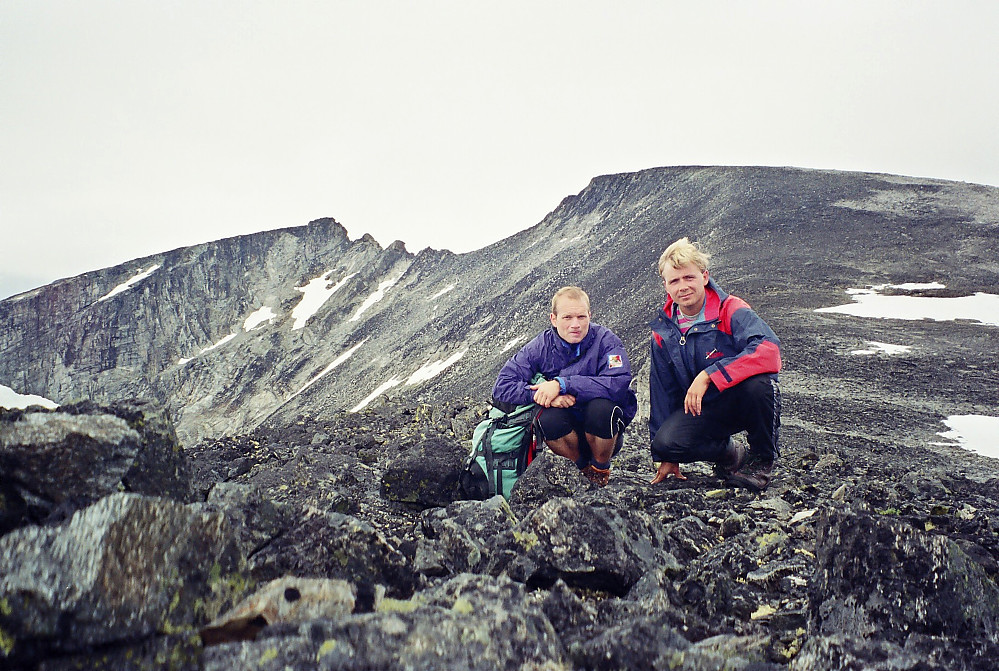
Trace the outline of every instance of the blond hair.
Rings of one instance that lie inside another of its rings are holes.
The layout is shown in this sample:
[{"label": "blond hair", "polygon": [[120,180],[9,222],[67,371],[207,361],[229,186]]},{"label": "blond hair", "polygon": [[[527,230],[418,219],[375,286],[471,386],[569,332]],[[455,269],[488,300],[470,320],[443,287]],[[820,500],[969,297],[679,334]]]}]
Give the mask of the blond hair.
[{"label": "blond hair", "polygon": [[588,296],[584,290],[576,286],[566,286],[559,289],[554,295],[551,302],[551,313],[557,316],[557,303],[560,298],[565,297],[570,299],[582,301],[586,306],[587,312],[590,312],[590,301]]},{"label": "blond hair", "polygon": [[668,246],[661,256],[658,262],[659,273],[665,280],[665,272],[668,267],[679,268],[689,263],[694,263],[702,272],[708,270],[710,255],[702,251],[695,243],[691,243],[686,236]]}]

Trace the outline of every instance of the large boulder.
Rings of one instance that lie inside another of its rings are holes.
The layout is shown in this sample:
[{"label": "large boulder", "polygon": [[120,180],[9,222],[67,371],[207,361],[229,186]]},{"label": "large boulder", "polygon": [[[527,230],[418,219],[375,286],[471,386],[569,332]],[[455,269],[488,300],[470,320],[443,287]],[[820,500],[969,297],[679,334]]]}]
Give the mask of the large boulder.
[{"label": "large boulder", "polygon": [[414,505],[423,508],[444,506],[462,497],[459,479],[460,471],[467,453],[467,447],[454,443],[437,439],[424,441],[397,458],[386,467],[381,479],[381,495],[390,500]]},{"label": "large boulder", "polygon": [[153,496],[162,496],[185,502],[190,498],[190,469],[184,452],[177,440],[172,423],[163,409],[147,401],[127,401],[105,406],[84,402],[49,411],[40,408],[0,413],[0,494],[5,504],[0,510],[0,532],[31,522],[38,522],[57,515],[68,516],[75,510],[115,492],[126,491]]},{"label": "large boulder", "polygon": [[587,491],[595,486],[582,475],[578,467],[569,459],[556,455],[549,450],[542,449],[517,481],[512,489],[510,496],[511,507],[522,516],[553,498],[573,496],[578,493]]},{"label": "large boulder", "polygon": [[307,578],[335,578],[363,584],[383,585],[390,596],[409,596],[414,590],[415,576],[404,555],[379,532],[365,522],[349,515],[312,509],[305,510],[297,523],[249,559],[250,574],[258,581],[274,580],[286,574]]},{"label": "large boulder", "polygon": [[465,572],[480,572],[488,565],[497,563],[494,556],[495,540],[511,532],[517,520],[510,507],[502,496],[498,495],[484,501],[458,501],[444,508],[435,508],[423,512],[420,528],[421,534],[418,540],[413,567],[419,572],[428,575],[455,575]]},{"label": "large boulder", "polygon": [[820,634],[871,637],[902,644],[912,635],[974,640],[995,646],[999,639],[999,590],[994,579],[951,539],[913,528],[910,524],[891,515],[880,515],[840,505],[825,512],[817,530],[816,551],[816,568],[811,597],[811,625]]},{"label": "large boulder", "polygon": [[0,638],[8,642],[2,652],[10,661],[40,658],[55,653],[71,653],[106,644],[126,644],[159,634],[169,634],[207,622],[226,603],[225,585],[238,578],[239,557],[234,538],[222,514],[209,513],[165,499],[122,493],[114,494],[77,513],[66,524],[56,527],[27,527],[13,531],[0,539]]},{"label": "large boulder", "polygon": [[554,498],[529,514],[509,533],[496,540],[500,547],[509,546],[509,552],[493,551],[498,556],[514,557],[504,571],[515,580],[538,586],[549,586],[560,578],[568,584],[623,595],[649,570],[673,561],[664,552],[664,540],[659,526],[645,512],[585,504],[571,498]]},{"label": "large boulder", "polygon": [[532,603],[523,586],[504,578],[462,575],[434,588],[426,590],[405,601],[382,600],[378,612],[317,620],[292,628],[267,627],[256,641],[223,644],[206,649],[202,669],[209,671],[249,668],[278,671],[287,668],[316,668],[346,670],[391,669],[464,669],[468,671],[483,671],[533,669],[555,671],[569,671],[561,645],[552,626],[538,605]]}]

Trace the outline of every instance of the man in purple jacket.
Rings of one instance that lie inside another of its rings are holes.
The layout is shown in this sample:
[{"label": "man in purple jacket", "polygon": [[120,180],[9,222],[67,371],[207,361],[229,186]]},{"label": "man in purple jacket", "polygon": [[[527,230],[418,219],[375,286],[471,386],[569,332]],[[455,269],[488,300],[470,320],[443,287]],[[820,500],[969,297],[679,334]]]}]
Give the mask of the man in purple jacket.
[{"label": "man in purple jacket", "polygon": [[[541,437],[554,453],[574,461],[588,479],[600,486],[606,485],[609,479],[611,459],[619,448],[622,432],[638,412],[636,395],[630,388],[631,377],[630,364],[622,342],[610,329],[590,322],[590,303],[587,294],[580,287],[563,287],[552,298],[550,319],[552,328],[541,333],[526,345],[502,367],[493,390],[493,399],[503,404],[521,405],[535,403],[543,407],[535,426]],[[531,380],[540,372],[546,381],[531,385]]]}]

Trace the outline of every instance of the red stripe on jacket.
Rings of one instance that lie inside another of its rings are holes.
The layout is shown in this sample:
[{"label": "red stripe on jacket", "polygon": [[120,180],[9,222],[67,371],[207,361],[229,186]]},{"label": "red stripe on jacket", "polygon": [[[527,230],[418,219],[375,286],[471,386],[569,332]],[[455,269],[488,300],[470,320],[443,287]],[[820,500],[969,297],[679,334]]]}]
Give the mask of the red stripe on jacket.
[{"label": "red stripe on jacket", "polygon": [[746,351],[737,357],[722,370],[720,369],[710,374],[710,378],[717,388],[722,391],[738,384],[752,376],[760,374],[778,373],[782,366],[782,362],[779,347],[774,343],[768,340],[762,340],[750,351]]}]

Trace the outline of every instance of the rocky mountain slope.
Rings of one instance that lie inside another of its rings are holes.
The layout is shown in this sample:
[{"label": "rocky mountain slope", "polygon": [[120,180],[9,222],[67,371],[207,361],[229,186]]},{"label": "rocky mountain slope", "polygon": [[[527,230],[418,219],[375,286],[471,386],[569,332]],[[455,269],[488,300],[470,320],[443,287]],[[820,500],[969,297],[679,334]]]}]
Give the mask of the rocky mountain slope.
[{"label": "rocky mountain slope", "polygon": [[[846,289],[876,285],[911,298],[999,294],[999,189],[925,179],[774,168],[666,168],[598,178],[532,228],[477,252],[461,255],[350,240],[332,220],[167,253],[61,282],[0,302],[0,384],[70,404],[53,412],[0,412],[0,660],[29,668],[225,668],[848,669],[988,669],[997,655],[999,536],[996,461],[941,442],[942,420],[952,414],[998,415],[996,327],[976,322],[859,318],[815,310],[850,302]],[[688,480],[652,487],[647,447],[647,323],[663,296],[654,264],[664,246],[683,234],[707,244],[718,284],[749,301],[782,338],[783,455],[772,486],[759,496],[721,486],[707,467],[693,466]],[[550,293],[568,282],[582,285],[593,298],[594,318],[622,335],[633,361],[641,407],[606,489],[595,490],[565,461],[544,455],[521,481],[510,503],[459,501],[455,475],[497,370],[513,348],[544,327]],[[874,343],[909,346],[902,354],[853,355]],[[132,396],[152,398],[153,405],[121,402]]]},{"label": "rocky mountain slope", "polygon": [[[996,254],[997,189],[957,183],[876,175],[769,168],[665,168],[597,178],[579,195],[567,198],[537,226],[481,250],[461,255],[427,249],[414,256],[397,242],[382,250],[370,237],[349,242],[342,227],[330,220],[182,249],[66,280],[0,302],[0,384],[64,403],[83,398],[105,401],[131,396],[153,397],[170,408],[183,442],[247,431],[269,418],[280,425],[300,415],[356,408],[380,390],[433,402],[457,396],[485,397],[509,343],[521,343],[545,326],[547,298],[562,284],[579,283],[593,296],[594,318],[621,333],[639,372],[644,367],[648,320],[663,297],[654,264],[664,246],[683,234],[704,242],[715,256],[715,279],[759,309],[787,341],[788,390],[826,388],[827,371],[884,362],[851,360],[838,355],[897,326],[815,314],[812,309],[849,302],[844,289],[872,284],[941,280],[953,295],[995,291],[999,283]],[[905,339],[926,340],[905,363],[929,372],[943,351],[960,387],[994,349],[956,344],[965,337],[982,342],[989,334],[972,326],[909,325],[903,328]],[[899,396],[898,385],[886,380],[887,397],[872,389],[874,397],[889,401]],[[995,406],[996,391],[962,402]],[[101,299],[145,271],[150,274],[120,293]],[[911,398],[913,380],[906,377],[902,398]],[[925,379],[933,387],[949,383],[934,374]],[[892,373],[879,370],[874,385]]]}]

